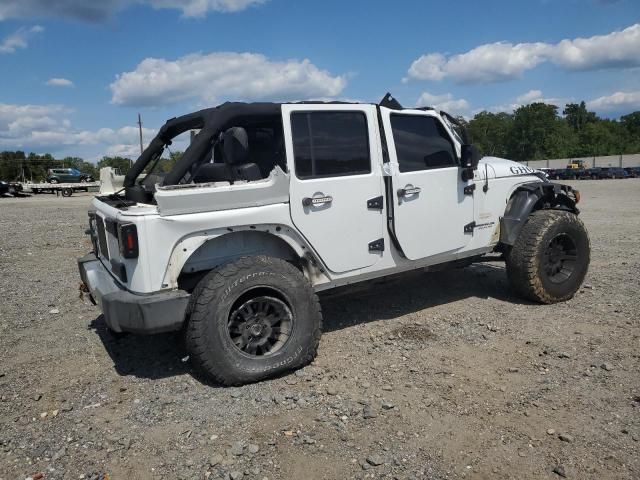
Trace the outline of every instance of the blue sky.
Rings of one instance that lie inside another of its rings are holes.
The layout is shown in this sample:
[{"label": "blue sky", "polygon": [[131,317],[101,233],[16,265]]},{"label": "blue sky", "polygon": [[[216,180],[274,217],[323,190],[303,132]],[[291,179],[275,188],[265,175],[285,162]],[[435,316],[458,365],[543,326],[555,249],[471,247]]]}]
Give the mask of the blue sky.
[{"label": "blue sky", "polygon": [[0,0],[0,151],[17,149],[97,159],[106,154],[136,155],[136,116],[142,114],[147,142],[165,119],[228,100],[297,100],[313,98],[377,101],[389,90],[405,105],[433,105],[468,117],[481,110],[509,111],[521,104],[542,100],[562,106],[567,102],[584,100],[602,116],[615,117],[640,109],[640,4],[638,0],[423,1],[201,0]]}]

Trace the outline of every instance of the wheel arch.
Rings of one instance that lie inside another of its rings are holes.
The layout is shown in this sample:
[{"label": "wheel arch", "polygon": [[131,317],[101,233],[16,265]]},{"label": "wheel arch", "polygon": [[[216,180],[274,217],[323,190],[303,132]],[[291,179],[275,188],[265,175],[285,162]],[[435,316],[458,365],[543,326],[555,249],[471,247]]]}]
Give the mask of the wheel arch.
[{"label": "wheel arch", "polygon": [[320,274],[317,268],[317,262],[308,248],[292,236],[287,234],[287,227],[282,226],[251,226],[246,228],[238,227],[214,234],[190,236],[180,241],[174,248],[164,282],[186,290],[191,290],[195,285],[206,273],[219,266],[246,256],[263,255],[284,260],[292,264],[311,280],[316,275]]},{"label": "wheel arch", "polygon": [[580,198],[579,192],[568,185],[564,185],[551,182],[531,182],[520,185],[512,194],[507,203],[504,215],[500,218],[500,244],[513,246],[529,216],[532,212],[543,209],[562,210],[580,214],[576,205]]}]

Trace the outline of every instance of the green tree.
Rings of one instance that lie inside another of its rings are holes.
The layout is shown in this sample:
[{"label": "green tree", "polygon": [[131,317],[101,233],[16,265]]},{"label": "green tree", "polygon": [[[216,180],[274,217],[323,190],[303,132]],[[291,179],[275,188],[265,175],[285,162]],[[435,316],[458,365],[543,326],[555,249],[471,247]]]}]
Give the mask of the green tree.
[{"label": "green tree", "polygon": [[589,112],[584,101],[581,101],[580,104],[572,103],[566,105],[563,114],[568,124],[577,132],[582,131],[587,124],[593,123],[597,122],[598,118],[594,112]]},{"label": "green tree", "polygon": [[538,102],[519,107],[514,113],[513,125],[509,140],[509,157],[521,161],[550,158],[563,153],[553,145],[558,141],[557,133],[559,124],[562,120],[558,117],[557,106]]},{"label": "green tree", "polygon": [[170,171],[178,160],[182,157],[183,153],[182,151],[176,151],[174,152],[170,152],[169,158],[162,158],[159,163],[157,170],[158,172],[162,172],[166,173]]},{"label": "green tree", "polygon": [[485,111],[479,113],[469,122],[467,127],[473,143],[479,148],[482,154],[501,157],[506,157],[508,153],[507,148],[508,139],[512,128],[513,120],[512,115],[505,113],[492,113]]},{"label": "green tree", "polygon": [[111,167],[119,170],[121,174],[125,174],[129,171],[131,164],[131,160],[127,158],[117,156],[115,157],[104,156],[103,158],[98,161],[97,167],[98,171],[102,168]]}]

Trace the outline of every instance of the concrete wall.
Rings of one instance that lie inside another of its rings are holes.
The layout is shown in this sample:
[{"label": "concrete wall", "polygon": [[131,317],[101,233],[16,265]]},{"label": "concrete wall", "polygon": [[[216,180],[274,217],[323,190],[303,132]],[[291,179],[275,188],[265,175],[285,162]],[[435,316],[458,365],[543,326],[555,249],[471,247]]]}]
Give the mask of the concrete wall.
[{"label": "concrete wall", "polygon": [[570,159],[566,158],[562,159],[557,159],[537,160],[525,162],[524,163],[533,168],[566,168],[567,164],[569,164],[571,160],[583,160],[587,168],[598,167],[633,167],[640,166],[640,154],[629,154],[625,155],[620,155],[593,157],[587,157]]}]

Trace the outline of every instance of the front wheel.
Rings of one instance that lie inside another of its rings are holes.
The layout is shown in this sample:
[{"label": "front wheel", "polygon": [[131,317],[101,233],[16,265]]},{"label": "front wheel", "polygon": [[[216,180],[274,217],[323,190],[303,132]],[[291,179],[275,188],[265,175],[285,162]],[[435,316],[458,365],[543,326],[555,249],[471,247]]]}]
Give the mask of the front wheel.
[{"label": "front wheel", "polygon": [[298,269],[281,259],[263,256],[242,258],[214,269],[201,280],[192,295],[191,311],[186,330],[186,346],[195,367],[214,381],[226,385],[238,385],[258,381],[306,365],[315,358],[321,334],[322,316],[318,299],[310,284]]},{"label": "front wheel", "polygon": [[585,278],[590,260],[590,240],[583,223],[575,214],[566,211],[550,210],[540,210],[531,214],[506,258],[507,275],[512,286],[518,293],[528,299],[547,304],[565,301],[573,297]]}]

